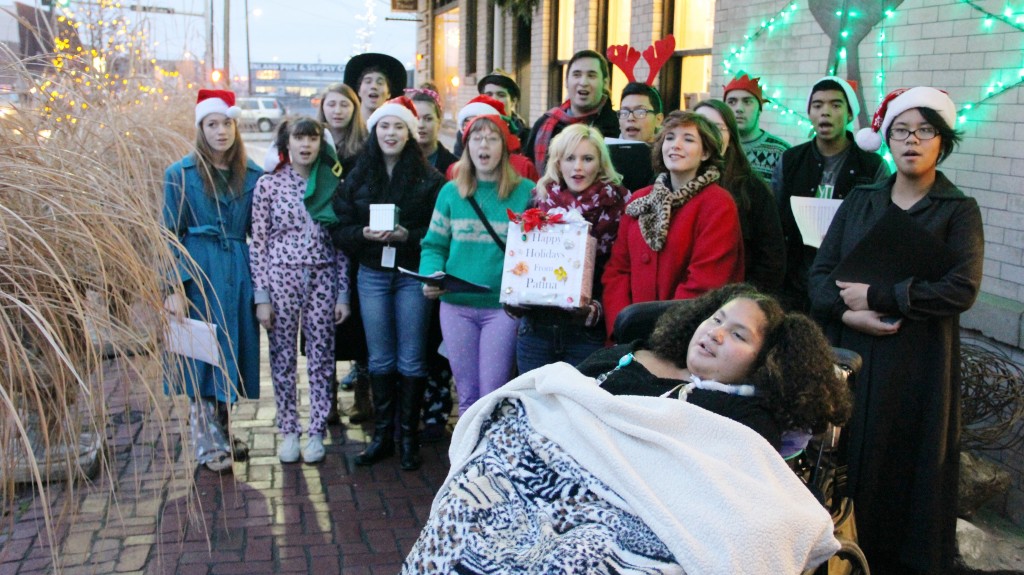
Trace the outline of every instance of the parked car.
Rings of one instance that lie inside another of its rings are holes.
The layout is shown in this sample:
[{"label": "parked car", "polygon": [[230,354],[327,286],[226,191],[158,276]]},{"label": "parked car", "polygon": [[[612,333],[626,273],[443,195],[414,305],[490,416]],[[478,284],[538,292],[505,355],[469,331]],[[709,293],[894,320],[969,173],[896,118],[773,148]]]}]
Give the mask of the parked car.
[{"label": "parked car", "polygon": [[261,132],[270,132],[284,117],[286,112],[284,107],[277,99],[269,97],[245,97],[236,99],[236,103],[242,111],[241,120],[242,125],[247,127],[254,126]]}]

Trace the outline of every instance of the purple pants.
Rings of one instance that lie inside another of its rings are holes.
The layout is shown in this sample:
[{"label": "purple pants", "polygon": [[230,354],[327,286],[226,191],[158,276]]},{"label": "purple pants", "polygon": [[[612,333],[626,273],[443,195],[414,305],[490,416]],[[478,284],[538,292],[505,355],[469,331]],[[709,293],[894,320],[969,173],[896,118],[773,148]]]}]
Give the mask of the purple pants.
[{"label": "purple pants", "polygon": [[330,406],[330,391],[334,368],[334,340],[335,336],[334,313],[338,287],[335,268],[329,266],[275,266],[270,269],[271,278],[270,295],[274,313],[273,329],[268,332],[271,369],[277,412],[276,423],[281,434],[302,433],[297,411],[297,342],[300,323],[305,336],[307,365],[310,394],[310,417],[309,434],[324,436],[327,416]]},{"label": "purple pants", "polygon": [[457,388],[460,414],[464,413],[470,406],[483,396],[497,389],[509,381],[513,371],[516,347],[516,320],[508,317],[502,309],[478,308],[449,304],[441,302],[440,318],[445,347]]}]

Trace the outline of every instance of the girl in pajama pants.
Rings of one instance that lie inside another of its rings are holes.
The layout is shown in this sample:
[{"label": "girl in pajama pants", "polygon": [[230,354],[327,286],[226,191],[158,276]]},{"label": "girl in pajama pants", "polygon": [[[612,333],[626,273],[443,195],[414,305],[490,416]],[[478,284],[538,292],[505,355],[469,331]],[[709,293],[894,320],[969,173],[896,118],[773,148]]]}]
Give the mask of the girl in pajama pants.
[{"label": "girl in pajama pants", "polygon": [[251,263],[258,320],[268,332],[271,367],[277,410],[277,425],[282,439],[277,452],[282,463],[291,463],[299,460],[299,439],[302,429],[298,420],[296,380],[297,338],[300,325],[305,335],[308,376],[310,391],[310,418],[307,443],[301,454],[306,464],[321,461],[325,453],[323,442],[330,405],[330,393],[333,376],[335,327],[349,315],[347,260],[343,252],[334,248],[326,228],[337,221],[330,204],[341,172],[333,147],[323,142],[323,126],[313,119],[304,117],[281,123],[276,140],[280,161],[275,171],[260,178],[254,194]]},{"label": "girl in pajama pants", "polygon": [[513,373],[516,347],[516,322],[503,311],[498,297],[505,251],[487,230],[471,203],[475,201],[497,236],[505,238],[509,224],[507,209],[520,214],[529,204],[534,183],[519,176],[509,162],[508,139],[512,138],[504,121],[497,115],[480,115],[465,128],[463,139],[467,149],[456,165],[455,179],[444,186],[439,194],[428,231],[422,243],[420,273],[426,275],[441,271],[491,288],[488,293],[447,293],[425,284],[423,291],[426,298],[441,298],[440,321],[446,348],[458,392],[460,414],[476,401],[507,382]]}]

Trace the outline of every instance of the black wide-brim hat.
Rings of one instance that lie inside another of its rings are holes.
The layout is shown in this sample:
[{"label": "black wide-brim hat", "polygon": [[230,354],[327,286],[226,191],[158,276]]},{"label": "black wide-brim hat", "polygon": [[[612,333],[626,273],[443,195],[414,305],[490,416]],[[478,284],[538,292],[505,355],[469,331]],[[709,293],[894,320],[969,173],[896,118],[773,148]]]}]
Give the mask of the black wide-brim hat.
[{"label": "black wide-brim hat", "polygon": [[345,66],[343,82],[351,88],[358,94],[359,90],[359,82],[364,70],[371,67],[379,68],[385,76],[389,84],[390,97],[396,97],[402,95],[407,83],[407,71],[400,61],[390,55],[379,53],[363,53],[352,57]]},{"label": "black wide-brim hat", "polygon": [[497,85],[503,87],[508,90],[512,98],[518,101],[520,98],[520,89],[517,83],[509,76],[496,72],[486,75],[478,81],[478,93],[482,94],[486,85],[491,84]]}]

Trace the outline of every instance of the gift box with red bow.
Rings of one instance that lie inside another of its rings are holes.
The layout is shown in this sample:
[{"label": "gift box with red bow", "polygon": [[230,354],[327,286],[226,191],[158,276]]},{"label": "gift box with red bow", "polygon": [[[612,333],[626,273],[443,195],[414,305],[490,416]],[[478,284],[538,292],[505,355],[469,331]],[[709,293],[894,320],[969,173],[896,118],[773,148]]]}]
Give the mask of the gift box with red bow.
[{"label": "gift box with red bow", "polygon": [[565,308],[576,308],[589,304],[592,292],[596,246],[596,241],[589,233],[590,225],[578,213],[555,209],[548,211],[532,208],[519,215],[509,212],[510,220],[499,299],[503,303],[516,306],[551,306]]}]

